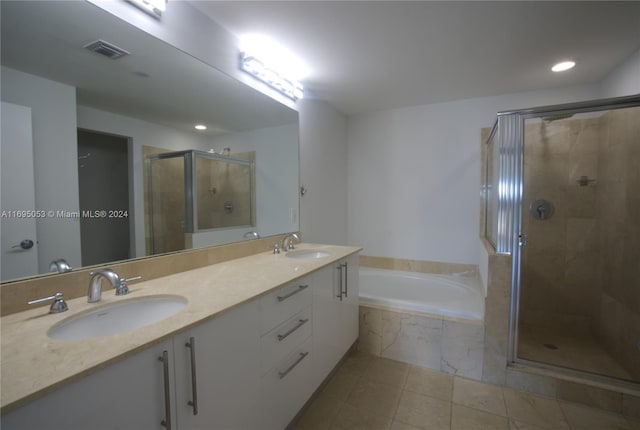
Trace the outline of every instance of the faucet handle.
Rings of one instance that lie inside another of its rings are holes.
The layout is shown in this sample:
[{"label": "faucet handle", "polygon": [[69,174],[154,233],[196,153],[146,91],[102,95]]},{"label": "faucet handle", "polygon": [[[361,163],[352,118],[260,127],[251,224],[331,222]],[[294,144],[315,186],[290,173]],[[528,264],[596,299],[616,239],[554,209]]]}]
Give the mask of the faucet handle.
[{"label": "faucet handle", "polygon": [[274,245],[273,254],[280,254],[280,251],[279,244],[275,243],[277,244]]},{"label": "faucet handle", "polygon": [[50,307],[49,313],[53,314],[54,313],[59,313],[64,312],[68,310],[68,306],[64,300],[62,292],[56,292],[53,296],[37,299],[28,302],[28,304],[38,304],[44,302],[50,301],[54,300]]},{"label": "faucet handle", "polygon": [[136,277],[126,278],[120,278],[118,284],[116,288],[116,295],[125,295],[129,293],[129,289],[127,285],[127,282],[133,281],[137,280],[142,279],[142,276],[134,276]]}]

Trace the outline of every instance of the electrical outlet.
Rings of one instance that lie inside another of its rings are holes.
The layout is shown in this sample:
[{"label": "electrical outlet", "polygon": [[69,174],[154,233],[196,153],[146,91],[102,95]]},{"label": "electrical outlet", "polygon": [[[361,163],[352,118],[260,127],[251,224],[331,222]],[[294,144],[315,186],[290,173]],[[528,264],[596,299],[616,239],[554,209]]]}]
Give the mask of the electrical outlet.
[{"label": "electrical outlet", "polygon": [[290,208],[290,221],[292,225],[297,225],[298,221],[298,209],[296,208]]}]

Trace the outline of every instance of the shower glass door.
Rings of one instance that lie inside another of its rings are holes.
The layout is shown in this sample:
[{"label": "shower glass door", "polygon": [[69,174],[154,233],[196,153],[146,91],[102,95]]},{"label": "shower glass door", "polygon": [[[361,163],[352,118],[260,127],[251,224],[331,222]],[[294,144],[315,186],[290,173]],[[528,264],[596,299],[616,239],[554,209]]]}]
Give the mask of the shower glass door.
[{"label": "shower glass door", "polygon": [[640,107],[617,108],[609,105],[607,110],[566,109],[524,114],[521,213],[520,232],[526,236],[526,245],[519,248],[520,267],[517,315],[516,358],[640,383],[640,243]]}]

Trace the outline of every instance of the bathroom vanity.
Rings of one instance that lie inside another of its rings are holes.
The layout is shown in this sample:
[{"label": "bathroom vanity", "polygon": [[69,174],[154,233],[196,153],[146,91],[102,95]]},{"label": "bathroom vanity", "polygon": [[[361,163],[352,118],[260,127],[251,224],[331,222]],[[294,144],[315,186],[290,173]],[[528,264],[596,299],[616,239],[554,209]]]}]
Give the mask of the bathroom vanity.
[{"label": "bathroom vanity", "polygon": [[[358,337],[358,253],[361,248],[303,244],[298,259],[294,254],[266,252],[132,285],[129,295],[116,297],[111,289],[103,291],[101,303],[86,303],[86,298],[68,300],[70,311],[59,314],[47,314],[46,307],[2,317],[2,429],[78,428],[163,429],[226,428],[282,429],[288,425]],[[53,325],[104,306],[106,310],[115,303],[167,295],[183,297],[187,302],[182,310],[156,323],[132,330],[80,340],[53,340],[47,334]]]}]

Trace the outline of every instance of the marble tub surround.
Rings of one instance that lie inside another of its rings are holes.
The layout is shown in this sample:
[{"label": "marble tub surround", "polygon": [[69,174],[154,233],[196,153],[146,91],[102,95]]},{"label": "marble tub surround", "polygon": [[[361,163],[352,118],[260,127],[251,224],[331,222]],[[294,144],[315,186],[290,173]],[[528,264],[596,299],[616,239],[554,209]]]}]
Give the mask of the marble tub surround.
[{"label": "marble tub surround", "polygon": [[[110,267],[120,276],[126,278],[142,275],[144,281],[166,276],[263,252],[273,248],[274,243],[282,243],[285,234],[247,241],[156,256],[81,268],[65,274],[55,274],[4,283],[0,286],[0,313],[4,316],[34,308],[28,301],[36,298],[49,296],[59,291],[64,294],[65,299],[69,299],[86,296],[89,280],[89,273],[97,268]],[[42,307],[49,305],[41,303]],[[136,282],[131,282],[132,287]]]},{"label": "marble tub surround", "polygon": [[[1,356],[2,385],[1,400],[3,414],[57,388],[66,383],[71,382],[184,330],[194,326],[320,268],[359,251],[358,247],[300,244],[299,249],[321,249],[331,255],[325,258],[302,260],[287,258],[285,253],[275,255],[269,251],[162,277],[131,284],[128,296],[115,296],[112,291],[104,290],[100,304],[90,304],[86,302],[86,280],[82,281],[83,297],[68,300],[69,311],[59,314],[49,315],[46,308],[40,307],[2,317]],[[61,341],[48,338],[46,332],[51,326],[60,321],[103,305],[149,296],[168,294],[185,297],[188,302],[185,308],[170,318],[148,326],[110,336],[94,338],[81,341]]]},{"label": "marble tub surround", "polygon": [[400,259],[394,258],[360,255],[359,259],[361,267],[368,267],[382,269],[435,274],[446,275],[455,275],[471,277],[479,277],[478,266],[471,264],[452,263],[420,260]]},{"label": "marble tub surround", "polygon": [[374,355],[445,372],[480,380],[482,375],[484,348],[484,326],[482,321],[444,318],[440,316],[360,305],[360,335],[358,348]]},{"label": "marble tub surround", "polygon": [[[383,303],[365,302],[361,298],[360,309],[360,328],[359,349],[375,355],[450,373],[462,375],[476,379],[481,379],[482,375],[484,340],[484,326],[483,321],[445,316],[438,314],[400,308]],[[468,281],[480,283],[478,267],[474,265],[376,257],[360,255],[360,267],[409,272],[465,277]],[[394,285],[388,286],[393,291]]]}]

